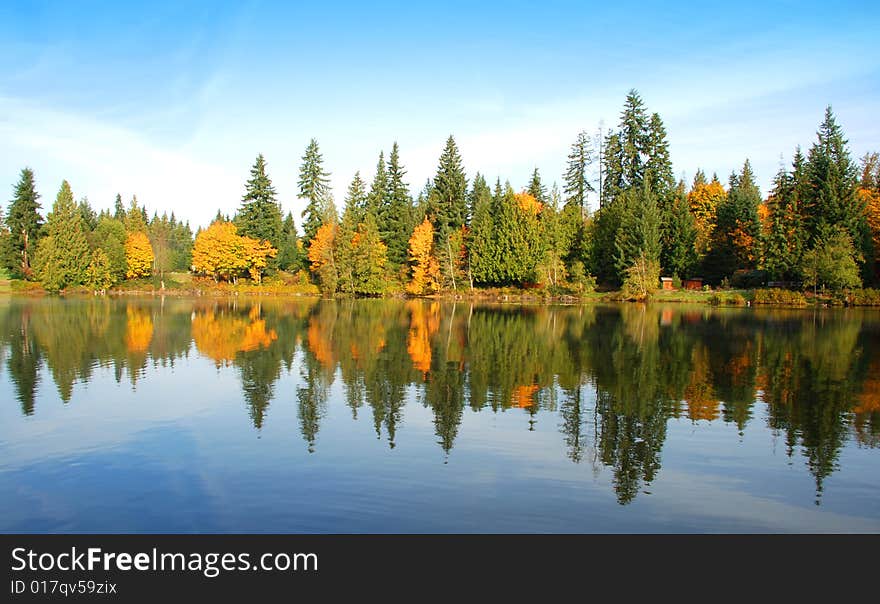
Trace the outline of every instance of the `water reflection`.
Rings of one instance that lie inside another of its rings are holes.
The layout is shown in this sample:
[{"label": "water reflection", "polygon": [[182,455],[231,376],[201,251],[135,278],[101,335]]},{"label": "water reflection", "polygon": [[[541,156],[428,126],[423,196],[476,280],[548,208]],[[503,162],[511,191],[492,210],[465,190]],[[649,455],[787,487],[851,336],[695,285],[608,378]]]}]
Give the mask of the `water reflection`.
[{"label": "water reflection", "polygon": [[141,380],[162,378],[149,367],[173,367],[176,360],[194,354],[213,362],[218,372],[236,370],[250,422],[259,431],[271,420],[271,406],[290,400],[276,396],[276,385],[284,373],[300,375],[294,398],[299,431],[310,453],[318,450],[318,436],[336,391],[356,421],[366,414],[378,437],[393,449],[405,419],[406,404],[421,404],[431,411],[436,442],[448,458],[454,450],[465,412],[527,414],[529,431],[545,420],[557,424],[568,460],[611,472],[618,503],[630,503],[659,476],[670,419],[733,424],[742,436],[758,421],[776,433],[790,459],[802,455],[815,481],[816,502],[820,502],[827,479],[839,468],[841,451],[848,440],[868,449],[880,446],[880,318],[876,313],[843,311],[724,310],[628,305],[616,307],[510,307],[429,301],[185,300],[171,298],[158,300],[14,300],[0,307],[2,358],[23,416],[39,413],[35,403],[42,376],[50,375],[61,401],[68,402],[76,385],[87,383],[97,367],[112,368],[117,381],[128,380],[135,390]]}]

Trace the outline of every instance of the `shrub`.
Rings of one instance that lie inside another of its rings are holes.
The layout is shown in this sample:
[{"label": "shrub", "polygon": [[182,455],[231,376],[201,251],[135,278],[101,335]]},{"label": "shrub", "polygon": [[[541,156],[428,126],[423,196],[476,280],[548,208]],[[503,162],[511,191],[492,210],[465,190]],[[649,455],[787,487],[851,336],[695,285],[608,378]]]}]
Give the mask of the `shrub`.
[{"label": "shrub", "polygon": [[622,291],[623,297],[628,300],[644,300],[658,288],[660,273],[660,264],[655,260],[650,260],[642,253],[625,272],[625,276]]},{"label": "shrub", "polygon": [[800,292],[777,288],[771,289],[759,289],[755,291],[754,300],[754,304],[768,304],[798,306],[805,306],[807,303],[805,296]]},{"label": "shrub", "polygon": [[835,293],[833,301],[846,306],[880,306],[880,290],[876,289],[852,289]]}]

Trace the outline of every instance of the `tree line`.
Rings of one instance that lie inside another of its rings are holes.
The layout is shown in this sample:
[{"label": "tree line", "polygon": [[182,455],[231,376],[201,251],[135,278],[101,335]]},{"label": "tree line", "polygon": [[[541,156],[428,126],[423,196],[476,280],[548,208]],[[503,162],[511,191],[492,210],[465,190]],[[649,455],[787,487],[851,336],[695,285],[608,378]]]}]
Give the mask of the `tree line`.
[{"label": "tree line", "polygon": [[[239,208],[231,218],[219,211],[211,225],[193,234],[188,224],[165,216],[149,219],[134,197],[127,211],[117,195],[116,210],[96,215],[85,198],[77,204],[65,180],[46,221],[42,220],[31,169],[23,169],[0,234],[4,264],[12,277],[36,279],[53,292],[75,284],[103,290],[122,280],[184,270],[230,282],[244,277],[256,282],[285,270],[315,282],[324,294],[373,295],[405,291],[417,295],[495,286],[544,287],[555,293],[583,293],[599,284],[622,288],[631,297],[641,297],[655,287],[661,274],[676,279],[700,277],[708,284],[752,287],[776,281],[789,286],[851,288],[880,282],[880,160],[877,153],[866,153],[859,166],[852,158],[842,129],[829,106],[807,154],[796,148],[791,166],[781,166],[766,197],[760,192],[749,159],[723,183],[699,168],[690,185],[674,177],[667,134],[661,116],[649,112],[637,90],[628,92],[616,127],[592,137],[586,130],[577,134],[568,156],[562,186],[547,186],[536,168],[526,187],[518,191],[498,177],[492,185],[479,171],[469,180],[455,138],[448,137],[435,173],[415,195],[411,192],[397,142],[380,155],[370,184],[356,172],[345,194],[341,216],[336,206],[317,140],[310,140],[299,167],[298,196],[305,204],[298,229],[292,213],[283,213],[262,154],[255,161]],[[590,198],[598,198],[598,209],[590,212]]]}]

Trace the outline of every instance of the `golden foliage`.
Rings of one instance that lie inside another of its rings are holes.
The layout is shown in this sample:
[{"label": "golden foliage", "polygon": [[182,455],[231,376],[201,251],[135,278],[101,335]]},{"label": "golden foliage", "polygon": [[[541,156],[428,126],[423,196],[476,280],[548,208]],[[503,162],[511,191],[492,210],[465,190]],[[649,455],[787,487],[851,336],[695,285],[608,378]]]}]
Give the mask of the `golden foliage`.
[{"label": "golden foliage", "polygon": [[874,244],[874,248],[877,254],[877,259],[880,260],[880,192],[864,188],[859,188],[857,193],[861,202],[865,203],[865,210],[867,221],[871,231]]},{"label": "golden foliage", "polygon": [[714,393],[712,375],[709,363],[708,352],[704,346],[700,346],[693,349],[691,357],[691,370],[688,383],[684,392],[684,399],[687,404],[687,415],[692,421],[703,420],[713,421],[719,417],[719,402]]},{"label": "golden foliage", "polygon": [[277,255],[277,250],[267,242],[239,235],[234,223],[218,220],[196,236],[192,251],[193,267],[195,271],[211,275],[216,280],[232,280],[247,272],[253,280],[259,283],[269,258]]},{"label": "golden foliage", "polygon": [[310,263],[310,267],[313,272],[317,273],[326,265],[333,262],[333,250],[336,233],[336,225],[331,223],[325,223],[317,231],[315,237],[311,240],[307,257]]},{"label": "golden foliage", "polygon": [[427,305],[419,301],[411,301],[406,304],[410,311],[410,327],[407,340],[407,351],[416,370],[426,374],[430,371],[432,358],[431,337],[439,331],[440,319],[440,305],[436,302]]},{"label": "golden foliage", "polygon": [[407,291],[416,296],[439,291],[439,283],[440,271],[439,264],[434,254],[433,245],[433,227],[430,221],[426,218],[423,222],[415,228],[409,242],[409,254],[410,260],[413,264],[412,271],[412,280],[407,286]]},{"label": "golden foliage", "polygon": [[718,206],[726,199],[727,195],[722,185],[717,181],[698,185],[689,192],[688,199],[690,210],[694,217],[697,231],[696,247],[698,252],[702,254],[708,251],[712,233],[716,225],[716,214]]},{"label": "golden foliage", "polygon": [[152,338],[154,329],[152,319],[149,313],[136,307],[128,306],[126,309],[126,320],[125,343],[126,349],[130,352],[147,352]]},{"label": "golden foliage", "polygon": [[152,266],[154,259],[153,249],[147,236],[144,232],[137,231],[128,234],[125,244],[125,255],[127,267],[126,272],[126,277],[130,279],[150,276],[152,272]]},{"label": "golden foliage", "polygon": [[523,211],[534,216],[540,213],[543,209],[543,204],[540,202],[533,196],[527,192],[524,191],[515,195],[518,206]]},{"label": "golden foliage", "polygon": [[322,329],[321,325],[317,317],[312,317],[309,322],[307,337],[308,347],[315,356],[316,360],[323,366],[328,369],[332,369],[334,365],[333,344],[326,334],[326,330]]},{"label": "golden foliage", "polygon": [[192,333],[195,344],[200,353],[212,359],[218,364],[230,364],[238,353],[267,348],[278,338],[275,329],[267,329],[265,320],[260,318],[259,306],[253,306],[247,318],[237,315],[223,313],[217,314],[213,310],[197,313],[192,320]]}]

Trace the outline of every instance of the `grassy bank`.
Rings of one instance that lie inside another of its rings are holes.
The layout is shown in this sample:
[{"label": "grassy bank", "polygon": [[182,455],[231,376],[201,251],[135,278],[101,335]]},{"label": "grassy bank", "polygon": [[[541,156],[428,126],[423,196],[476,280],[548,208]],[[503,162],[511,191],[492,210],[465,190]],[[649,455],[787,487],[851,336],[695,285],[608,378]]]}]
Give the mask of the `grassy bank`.
[{"label": "grassy bank", "polygon": [[[764,306],[805,307],[853,306],[880,307],[880,290],[864,289],[815,293],[775,289],[658,290],[649,295],[647,302],[697,304],[731,307]],[[162,277],[126,281],[105,292],[111,296],[141,295],[190,296],[207,296],[222,297],[243,295],[264,296],[321,296],[319,288],[306,280],[303,274],[295,275],[285,273],[266,279],[259,285],[243,278],[236,283],[216,282],[209,278],[195,277],[188,273],[169,273]],[[440,300],[468,300],[501,303],[525,304],[546,303],[579,304],[620,302],[625,300],[620,290],[602,290],[583,293],[552,291],[547,288],[494,287],[488,288],[463,289],[457,292],[444,292],[428,297]],[[47,293],[38,283],[19,280],[0,279],[0,294],[40,296]],[[93,290],[83,287],[65,289],[64,295],[94,295]],[[386,293],[386,297],[407,297],[401,288]]]}]

